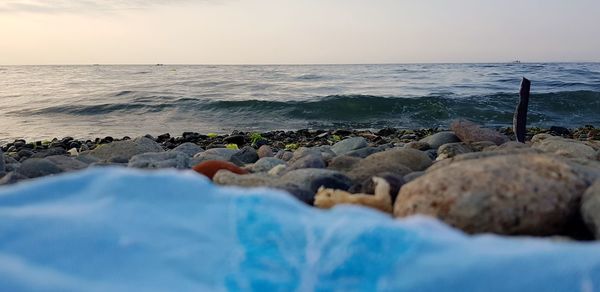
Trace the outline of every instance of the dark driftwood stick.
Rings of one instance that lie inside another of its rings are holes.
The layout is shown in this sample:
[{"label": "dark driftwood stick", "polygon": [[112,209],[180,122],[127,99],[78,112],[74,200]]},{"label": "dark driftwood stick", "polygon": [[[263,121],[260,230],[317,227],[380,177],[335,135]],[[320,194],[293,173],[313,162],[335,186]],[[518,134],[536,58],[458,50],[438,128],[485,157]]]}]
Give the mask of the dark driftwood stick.
[{"label": "dark driftwood stick", "polygon": [[526,129],[527,117],[528,105],[530,93],[531,82],[527,79],[523,78],[521,83],[520,96],[520,101],[516,109],[513,120],[513,129],[517,141],[523,143],[525,142]]}]

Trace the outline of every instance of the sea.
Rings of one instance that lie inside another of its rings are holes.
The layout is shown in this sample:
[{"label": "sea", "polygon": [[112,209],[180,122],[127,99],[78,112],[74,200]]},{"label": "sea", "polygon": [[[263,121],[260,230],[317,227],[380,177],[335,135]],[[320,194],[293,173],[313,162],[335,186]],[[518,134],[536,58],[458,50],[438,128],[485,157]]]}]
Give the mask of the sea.
[{"label": "sea", "polygon": [[514,111],[519,99],[518,95],[521,77],[532,80],[532,94],[529,105],[528,126],[550,127],[557,126],[573,128],[587,125],[600,126],[600,63],[494,63],[490,64],[396,64],[374,65],[114,65],[64,66],[0,66],[0,143],[20,138],[35,140],[58,138],[69,136],[81,139],[110,136],[115,137],[164,134],[181,135],[184,131],[225,134],[234,130],[249,131],[350,128],[354,129],[409,128],[447,128],[453,119],[466,118],[489,127],[511,126]]}]

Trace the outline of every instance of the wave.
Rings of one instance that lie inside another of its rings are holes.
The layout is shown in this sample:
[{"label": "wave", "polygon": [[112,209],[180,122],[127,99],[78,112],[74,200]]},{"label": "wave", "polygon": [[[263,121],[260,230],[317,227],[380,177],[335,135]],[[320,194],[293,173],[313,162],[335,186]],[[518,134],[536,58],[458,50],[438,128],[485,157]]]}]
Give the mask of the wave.
[{"label": "wave", "polygon": [[[181,120],[188,117],[196,119],[203,115],[234,119],[242,126],[246,123],[253,123],[261,119],[268,119],[284,123],[301,121],[313,126],[326,125],[342,125],[368,127],[394,126],[425,127],[446,126],[452,120],[461,117],[492,126],[506,126],[511,124],[514,110],[518,101],[518,94],[497,93],[499,94],[463,97],[435,95],[416,97],[376,96],[372,95],[334,95],[301,101],[236,100],[209,101],[191,97],[145,99],[90,105],[62,105],[29,111],[28,114],[54,115],[55,114],[72,115],[141,114],[175,111]],[[528,120],[529,125],[546,126],[556,125],[565,126],[600,125],[600,92],[592,91],[571,91],[539,94],[533,94],[530,99]],[[132,92],[122,91],[119,96],[127,95]]]}]

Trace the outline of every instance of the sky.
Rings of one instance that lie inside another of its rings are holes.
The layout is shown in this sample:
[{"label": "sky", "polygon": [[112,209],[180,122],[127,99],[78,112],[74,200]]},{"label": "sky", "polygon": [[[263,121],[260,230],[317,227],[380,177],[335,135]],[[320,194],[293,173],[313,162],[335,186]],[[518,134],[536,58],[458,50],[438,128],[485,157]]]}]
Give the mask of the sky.
[{"label": "sky", "polygon": [[0,64],[234,64],[318,64],[474,62],[509,62],[517,59],[526,62],[543,62],[600,61],[600,1],[594,0],[106,0],[0,0]]}]

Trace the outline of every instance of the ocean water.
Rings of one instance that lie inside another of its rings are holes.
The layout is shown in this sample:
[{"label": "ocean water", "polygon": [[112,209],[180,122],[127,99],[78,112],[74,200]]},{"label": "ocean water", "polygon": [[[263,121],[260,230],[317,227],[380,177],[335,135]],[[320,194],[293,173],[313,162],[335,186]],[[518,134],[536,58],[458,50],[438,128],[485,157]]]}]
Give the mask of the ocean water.
[{"label": "ocean water", "polygon": [[557,126],[576,127],[588,125],[600,126],[600,63],[521,63],[517,64],[401,64],[379,65],[280,65],[250,66],[168,65],[124,66],[0,66],[0,142],[17,138],[36,139],[70,136],[79,138],[170,133],[177,135],[185,131],[227,133],[235,129],[247,131],[287,130],[305,128],[367,128],[400,127],[404,128],[447,127],[452,119],[463,117],[492,127],[509,126],[517,103],[520,80],[523,76],[532,80],[532,96],[530,101],[529,126]]}]

